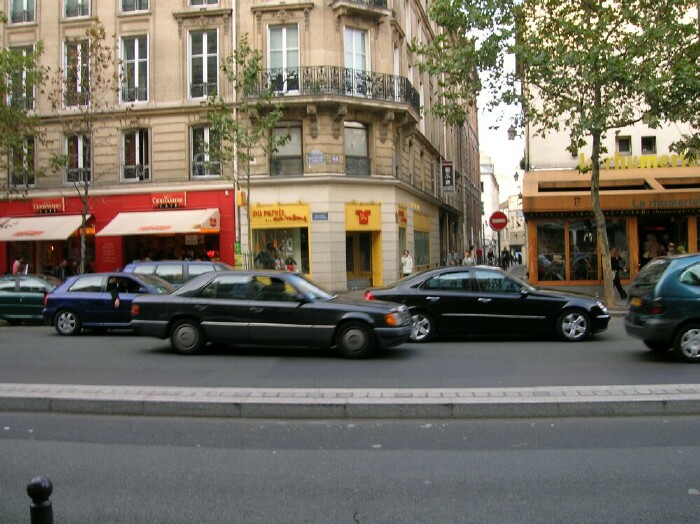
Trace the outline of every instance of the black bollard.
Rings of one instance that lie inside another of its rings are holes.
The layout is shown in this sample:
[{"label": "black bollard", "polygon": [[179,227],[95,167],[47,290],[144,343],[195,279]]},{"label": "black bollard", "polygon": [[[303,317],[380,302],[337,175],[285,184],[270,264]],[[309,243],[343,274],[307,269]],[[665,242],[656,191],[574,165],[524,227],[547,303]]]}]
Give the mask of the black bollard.
[{"label": "black bollard", "polygon": [[46,477],[37,476],[32,479],[27,486],[27,493],[32,500],[30,508],[30,520],[31,524],[53,524],[53,515],[52,504],[49,498],[53,490],[52,482]]}]

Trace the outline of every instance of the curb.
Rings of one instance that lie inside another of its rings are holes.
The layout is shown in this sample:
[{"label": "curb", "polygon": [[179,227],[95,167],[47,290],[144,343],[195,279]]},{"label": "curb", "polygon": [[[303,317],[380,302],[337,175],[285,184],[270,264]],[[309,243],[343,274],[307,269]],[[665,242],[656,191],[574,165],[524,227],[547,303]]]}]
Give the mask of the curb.
[{"label": "curb", "polygon": [[18,384],[0,384],[0,412],[31,412],[104,415],[246,418],[321,419],[393,418],[398,419],[423,418],[454,419],[623,416],[671,416],[700,414],[700,384],[664,385],[451,389],[269,389],[247,388],[207,388]]}]

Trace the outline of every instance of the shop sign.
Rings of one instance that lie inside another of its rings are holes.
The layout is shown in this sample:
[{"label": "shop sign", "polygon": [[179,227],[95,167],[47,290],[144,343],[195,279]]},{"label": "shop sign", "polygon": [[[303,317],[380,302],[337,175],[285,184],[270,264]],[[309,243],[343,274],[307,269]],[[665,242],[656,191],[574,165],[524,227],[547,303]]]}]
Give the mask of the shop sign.
[{"label": "shop sign", "polygon": [[312,149],[307,156],[307,161],[308,165],[312,165],[316,164],[316,165],[325,163],[325,156],[323,152],[317,149]]},{"label": "shop sign", "polygon": [[65,211],[64,200],[63,198],[46,198],[44,199],[34,199],[32,202],[32,206],[34,213],[41,214],[53,214],[63,212]]},{"label": "shop sign", "polygon": [[186,192],[177,192],[175,193],[155,193],[151,194],[152,207],[156,209],[165,209],[182,208],[186,207]]},{"label": "shop sign", "polygon": [[377,204],[365,204],[360,203],[356,204],[346,204],[346,228],[348,231],[381,230],[381,206]]},{"label": "shop sign", "polygon": [[397,220],[398,224],[403,226],[407,226],[408,222],[407,212],[406,208],[399,206],[397,212]]},{"label": "shop sign", "polygon": [[454,176],[453,163],[446,161],[441,164],[442,176],[442,186],[444,192],[454,192],[455,180]]},{"label": "shop sign", "polygon": [[[695,166],[699,165],[698,159],[692,159],[684,154],[644,155],[639,156],[627,155],[622,155],[615,153],[614,157],[608,157],[604,158],[601,164],[601,169],[606,170],[613,170],[636,169],[636,168],[647,169],[674,167]],[[584,154],[579,154],[579,167],[582,171],[590,168],[592,164],[591,160],[586,158]]]},{"label": "shop sign", "polygon": [[631,205],[632,209],[650,209],[654,210],[661,209],[673,209],[696,208],[700,207],[700,195],[692,198],[661,199],[657,197],[637,200],[637,197],[633,197]]},{"label": "shop sign", "polygon": [[270,226],[281,227],[288,226],[292,227],[301,225],[308,224],[308,205],[304,204],[294,204],[290,205],[260,205],[252,207],[251,212],[251,224],[260,227]]}]

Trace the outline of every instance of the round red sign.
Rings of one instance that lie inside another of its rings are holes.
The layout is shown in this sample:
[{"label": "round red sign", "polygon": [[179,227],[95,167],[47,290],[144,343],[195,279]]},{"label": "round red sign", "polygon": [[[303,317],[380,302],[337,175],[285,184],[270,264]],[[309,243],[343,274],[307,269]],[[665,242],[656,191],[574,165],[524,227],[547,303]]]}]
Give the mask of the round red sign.
[{"label": "round red sign", "polygon": [[500,211],[496,211],[489,217],[489,224],[493,231],[501,231],[506,227],[507,223],[507,218],[506,214]]}]

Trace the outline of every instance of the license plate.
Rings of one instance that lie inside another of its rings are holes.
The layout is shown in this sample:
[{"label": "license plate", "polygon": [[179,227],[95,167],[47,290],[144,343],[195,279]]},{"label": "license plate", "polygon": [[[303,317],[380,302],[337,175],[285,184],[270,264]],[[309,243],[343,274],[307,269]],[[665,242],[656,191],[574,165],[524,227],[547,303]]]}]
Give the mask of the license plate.
[{"label": "license plate", "polygon": [[642,306],[643,302],[643,299],[640,297],[632,297],[630,301],[630,305],[635,307],[639,307]]}]

